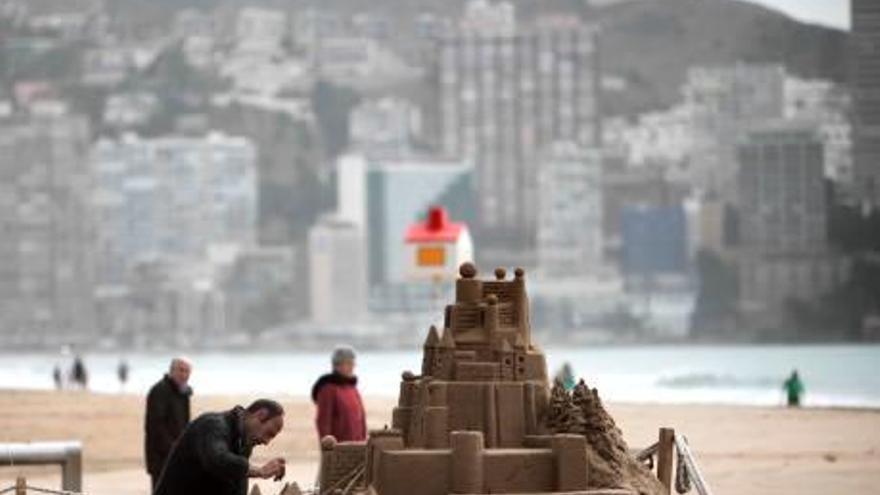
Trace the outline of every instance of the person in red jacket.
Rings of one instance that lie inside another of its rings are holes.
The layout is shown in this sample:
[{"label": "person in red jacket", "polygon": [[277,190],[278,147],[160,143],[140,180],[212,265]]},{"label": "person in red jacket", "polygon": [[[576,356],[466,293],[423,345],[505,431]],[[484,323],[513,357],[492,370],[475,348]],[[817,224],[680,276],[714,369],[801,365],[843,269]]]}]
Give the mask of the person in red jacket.
[{"label": "person in red jacket", "polygon": [[317,407],[316,423],[319,439],[331,434],[338,441],[362,441],[366,439],[366,428],[365,413],[361,397],[357,388],[357,378],[354,373],[355,365],[355,351],[349,347],[339,347],[332,353],[332,372],[321,376],[314,385],[312,391],[312,398]]}]

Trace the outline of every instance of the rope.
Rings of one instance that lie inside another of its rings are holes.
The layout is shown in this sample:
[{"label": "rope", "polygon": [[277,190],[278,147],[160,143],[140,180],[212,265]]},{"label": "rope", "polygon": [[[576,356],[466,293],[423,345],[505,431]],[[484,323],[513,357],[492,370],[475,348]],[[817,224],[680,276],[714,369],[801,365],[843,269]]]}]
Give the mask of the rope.
[{"label": "rope", "polygon": [[355,474],[348,483],[343,490],[343,495],[351,494],[355,487],[360,481],[365,471],[365,465],[362,464]]},{"label": "rope", "polygon": [[690,472],[684,460],[684,457],[681,451],[677,451],[677,457],[675,477],[675,488],[677,493],[682,494],[690,492],[692,487]]},{"label": "rope", "polygon": [[[53,495],[84,495],[83,493],[70,491],[49,489],[30,485],[25,485],[25,489],[28,491]],[[0,490],[0,495],[13,492],[16,490],[17,486],[13,486],[1,489]]]},{"label": "rope", "polygon": [[653,470],[654,466],[654,457],[659,449],[659,442],[657,442],[637,453],[635,456],[636,460],[645,464],[647,468]]},{"label": "rope", "polygon": [[659,442],[655,442],[655,443],[636,454],[636,460],[643,461],[646,459],[651,457],[656,454],[659,448]]},{"label": "rope", "polygon": [[703,476],[685,437],[677,432],[675,435],[675,443],[679,456],[678,455],[679,466],[685,466],[682,470],[687,476],[687,482],[682,478],[682,486],[678,486],[678,476],[676,480],[676,488],[680,493],[684,493],[679,489],[690,488],[691,483],[700,495],[711,495],[712,492]]},{"label": "rope", "polygon": [[347,473],[336,481],[335,483],[326,489],[321,488],[320,494],[323,495],[329,494],[335,489],[339,487],[343,482],[347,482],[360,476],[365,467],[365,463],[360,463],[351,471]]},{"label": "rope", "polygon": [[76,492],[63,490],[57,490],[38,487],[26,485],[26,490],[33,491],[38,493],[42,493],[54,495],[85,495],[80,492]]}]

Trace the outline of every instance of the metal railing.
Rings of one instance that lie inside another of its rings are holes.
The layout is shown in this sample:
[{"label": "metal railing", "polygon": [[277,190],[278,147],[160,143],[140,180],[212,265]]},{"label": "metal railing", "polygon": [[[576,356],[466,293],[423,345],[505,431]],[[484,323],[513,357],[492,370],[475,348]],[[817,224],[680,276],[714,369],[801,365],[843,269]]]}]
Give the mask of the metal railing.
[{"label": "metal railing", "polygon": [[82,444],[77,441],[62,442],[7,443],[0,444],[0,467],[4,467],[28,465],[37,465],[56,464],[61,466],[62,482],[62,492],[79,492],[82,488]]}]

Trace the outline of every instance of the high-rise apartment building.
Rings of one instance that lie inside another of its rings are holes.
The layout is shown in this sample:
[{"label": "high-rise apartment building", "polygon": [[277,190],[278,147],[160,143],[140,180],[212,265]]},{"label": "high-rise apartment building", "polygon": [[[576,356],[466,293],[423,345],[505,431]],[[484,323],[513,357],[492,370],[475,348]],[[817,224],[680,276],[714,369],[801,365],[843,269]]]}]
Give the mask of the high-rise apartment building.
[{"label": "high-rise apartment building", "polygon": [[541,168],[539,175],[539,217],[537,251],[539,268],[544,275],[556,277],[581,276],[598,272],[602,251],[602,170],[603,156],[601,150],[581,148],[571,142],[559,142],[551,145],[542,157]]},{"label": "high-rise apartment building", "polygon": [[518,251],[534,249],[536,238],[539,154],[546,145],[562,139],[586,146],[596,145],[600,136],[597,98],[598,62],[595,29],[572,18],[557,18],[525,27],[515,25],[511,5],[506,3],[471,2],[461,26],[437,38],[434,76],[438,91],[437,112],[440,150],[447,156],[461,156],[476,164],[478,237],[491,247],[501,245]]},{"label": "high-rise apartment building", "polygon": [[862,199],[876,207],[880,206],[880,3],[875,0],[851,0],[852,26],[852,73],[851,88],[854,100],[853,110],[853,154],[855,174],[854,181]]},{"label": "high-rise apartment building", "polygon": [[759,248],[763,251],[781,253],[801,252],[825,248],[827,241],[826,204],[823,177],[823,145],[815,127],[786,123],[773,123],[751,132],[738,148],[739,168],[739,185],[740,239],[743,246]]},{"label": "high-rise apartment building", "polygon": [[308,248],[309,256],[310,310],[312,321],[321,324],[333,324],[359,322],[367,313],[367,276],[365,240],[362,226],[342,217],[328,215],[319,219],[309,232]]},{"label": "high-rise apartment building", "polygon": [[175,137],[144,139],[131,135],[115,140],[103,139],[95,145],[92,160],[97,182],[95,199],[98,213],[98,251],[101,255],[100,275],[104,284],[122,284],[128,268],[141,261],[163,258],[190,260],[204,257],[208,247],[213,244],[249,246],[256,242],[257,185],[255,149],[249,139],[214,133],[203,138]]},{"label": "high-rise apartment building", "polygon": [[[827,210],[823,173],[824,151],[822,141],[814,125],[805,126],[789,122],[767,123],[751,132],[738,146],[739,240],[738,260],[739,274],[740,308],[745,316],[784,314],[785,305],[792,300],[808,300],[831,291],[846,279],[847,259],[834,255],[828,247]],[[777,328],[780,321],[771,319],[757,324],[758,328]]]},{"label": "high-rise apartment building", "polygon": [[72,116],[20,118],[0,122],[0,272],[0,333],[28,339],[30,343],[46,343],[56,336],[64,342],[73,342],[93,331],[94,303],[92,298],[93,274],[92,239],[93,229],[90,199],[92,180],[88,165],[89,127],[86,118]]},{"label": "high-rise apartment building", "polygon": [[723,195],[728,200],[734,199],[737,173],[736,149],[738,140],[755,125],[766,120],[783,118],[784,112],[784,92],[785,72],[783,66],[738,64],[733,66],[713,67],[699,67],[690,69],[683,89],[685,106],[690,114],[692,134],[691,141],[693,162],[692,167],[692,184],[700,189]]}]

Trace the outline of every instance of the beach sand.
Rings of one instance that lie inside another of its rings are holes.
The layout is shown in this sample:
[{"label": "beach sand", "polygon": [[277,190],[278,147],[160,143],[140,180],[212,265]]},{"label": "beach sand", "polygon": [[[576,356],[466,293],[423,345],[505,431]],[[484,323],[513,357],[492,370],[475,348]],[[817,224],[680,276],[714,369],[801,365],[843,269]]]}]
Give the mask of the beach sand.
[{"label": "beach sand", "polygon": [[[656,441],[658,427],[668,425],[685,434],[712,489],[719,494],[781,494],[880,493],[880,411],[868,410],[818,409],[793,410],[758,407],[612,404],[608,405],[631,448],[642,448]],[[142,468],[143,432],[143,398],[139,396],[62,392],[0,391],[0,442],[79,439],[84,443],[85,492],[91,495],[147,495],[148,480]],[[288,479],[296,479],[303,487],[313,484],[318,460],[318,448],[313,426],[314,407],[306,398],[278,397],[287,409],[286,428],[271,446],[255,450],[255,461],[277,454],[288,458]],[[12,484],[17,475],[24,473],[32,484],[57,488],[61,480],[56,468],[11,467],[0,448],[0,489]],[[255,397],[197,396],[193,400],[194,413],[225,409],[237,404],[245,404]],[[370,428],[379,428],[390,422],[392,399],[365,399]],[[277,493],[279,485],[261,482],[264,494]]]}]

